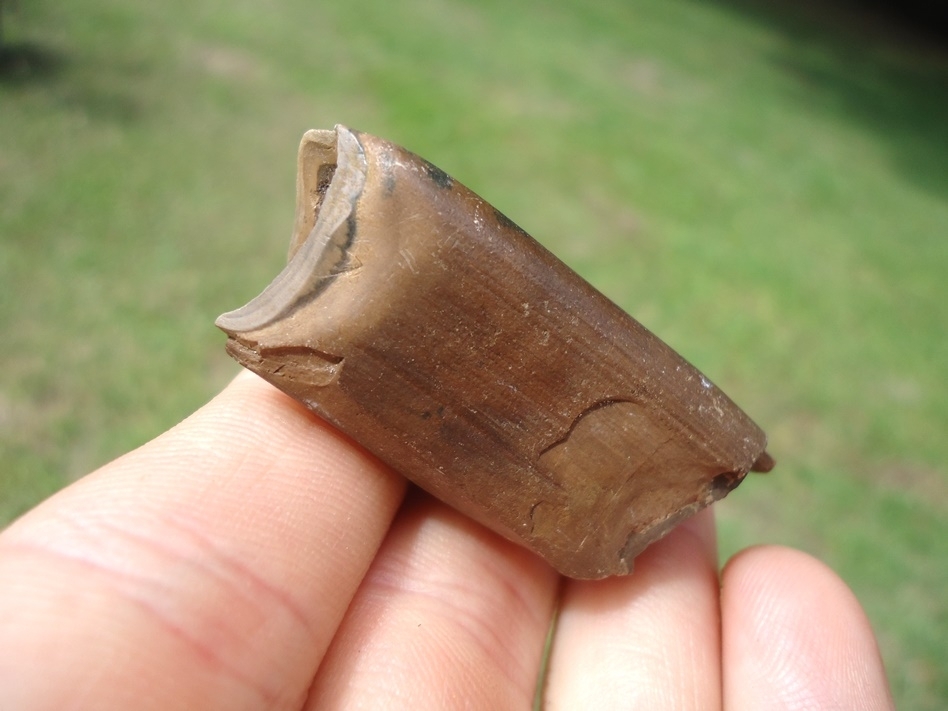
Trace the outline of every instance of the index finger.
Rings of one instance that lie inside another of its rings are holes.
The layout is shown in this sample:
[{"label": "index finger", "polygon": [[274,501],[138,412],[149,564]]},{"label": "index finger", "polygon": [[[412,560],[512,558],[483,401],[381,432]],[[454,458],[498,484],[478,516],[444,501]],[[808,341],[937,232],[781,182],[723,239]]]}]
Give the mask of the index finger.
[{"label": "index finger", "polygon": [[239,376],[221,395],[176,428],[64,490],[12,525],[0,537],[0,646],[17,654],[0,654],[0,687],[10,708],[114,707],[157,708],[272,708],[303,700],[313,675],[346,608],[384,536],[403,496],[403,480],[339,433],[256,376]]}]

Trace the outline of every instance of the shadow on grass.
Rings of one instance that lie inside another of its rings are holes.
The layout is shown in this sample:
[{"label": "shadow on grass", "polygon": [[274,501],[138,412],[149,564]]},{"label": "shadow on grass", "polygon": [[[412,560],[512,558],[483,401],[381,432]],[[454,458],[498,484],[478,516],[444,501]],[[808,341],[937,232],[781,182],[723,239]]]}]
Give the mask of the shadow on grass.
[{"label": "shadow on grass", "polygon": [[734,13],[775,30],[789,38],[787,51],[772,57],[772,61],[796,77],[813,108],[831,112],[869,132],[888,153],[896,169],[916,185],[940,197],[948,195],[948,73],[948,47],[935,36],[916,27],[897,14],[857,7],[843,1],[827,3],[750,0],[720,0],[721,4],[731,8]]},{"label": "shadow on grass", "polygon": [[[128,83],[108,81],[109,71],[91,72],[89,67],[78,67],[63,55],[34,43],[24,43],[0,45],[0,85],[18,89],[42,85],[44,91],[65,109],[71,111],[80,111],[94,120],[125,124],[135,122],[141,118],[142,111],[139,103],[126,93]],[[110,67],[121,74],[121,66]]]},{"label": "shadow on grass", "polygon": [[58,74],[64,65],[64,58],[59,54],[33,43],[25,43],[13,44],[0,44],[0,83],[10,85],[27,84],[33,82],[45,80]]}]

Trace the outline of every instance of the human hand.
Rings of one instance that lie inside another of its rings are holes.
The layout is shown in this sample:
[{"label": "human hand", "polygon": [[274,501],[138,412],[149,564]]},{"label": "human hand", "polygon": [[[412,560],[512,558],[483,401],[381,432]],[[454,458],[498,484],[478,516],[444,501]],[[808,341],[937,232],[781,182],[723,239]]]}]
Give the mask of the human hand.
[{"label": "human hand", "polygon": [[0,709],[172,709],[531,708],[552,610],[560,608],[545,688],[546,709],[887,709],[893,706],[871,628],[856,599],[836,574],[803,553],[781,548],[754,548],[738,554],[718,575],[713,518],[704,511],[639,556],[632,576],[595,582],[561,580],[543,561],[421,494],[404,498],[405,481],[349,440],[254,375],[242,374],[213,402],[169,432],[55,495],[0,534]]}]

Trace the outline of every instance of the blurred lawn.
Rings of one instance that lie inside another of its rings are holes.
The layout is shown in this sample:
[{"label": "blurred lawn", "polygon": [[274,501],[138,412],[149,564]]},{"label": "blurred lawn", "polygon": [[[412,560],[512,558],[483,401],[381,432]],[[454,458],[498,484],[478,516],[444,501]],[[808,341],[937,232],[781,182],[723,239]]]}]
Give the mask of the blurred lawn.
[{"label": "blurred lawn", "polygon": [[7,50],[0,73],[0,444],[0,525],[88,470],[154,436],[202,404],[235,373],[212,319],[256,295],[281,267],[292,222],[296,144],[304,129],[343,123],[387,137],[425,156],[486,197],[707,373],[768,430],[779,465],[773,476],[752,479],[718,508],[724,556],[752,542],[782,542],[815,553],[840,571],[866,606],[881,638],[895,692],[903,709],[942,709],[948,704],[948,674],[943,657],[948,636],[948,340],[948,53],[868,16],[766,3],[669,0],[464,3],[460,0],[352,1],[317,10],[305,0],[132,4],[117,0],[31,0],[5,16]]}]

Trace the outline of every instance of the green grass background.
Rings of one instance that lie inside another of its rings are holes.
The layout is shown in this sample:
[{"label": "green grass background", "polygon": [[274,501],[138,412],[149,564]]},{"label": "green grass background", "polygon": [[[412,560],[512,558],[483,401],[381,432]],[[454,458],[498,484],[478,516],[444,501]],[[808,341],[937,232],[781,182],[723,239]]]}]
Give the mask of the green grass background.
[{"label": "green grass background", "polygon": [[0,86],[0,525],[80,475],[161,432],[206,401],[235,374],[212,319],[257,294],[282,266],[292,221],[296,145],[303,130],[341,122],[388,138],[422,154],[487,198],[714,379],[767,430],[779,465],[772,475],[752,478],[718,508],[723,556],[757,542],[780,542],[808,550],[838,569],[865,605],[879,635],[896,696],[904,709],[940,709],[948,705],[948,397],[948,52],[869,14],[795,3],[680,0],[354,1],[342,3],[218,1],[23,0],[5,16],[6,47],[30,56],[30,63],[5,60]]}]

